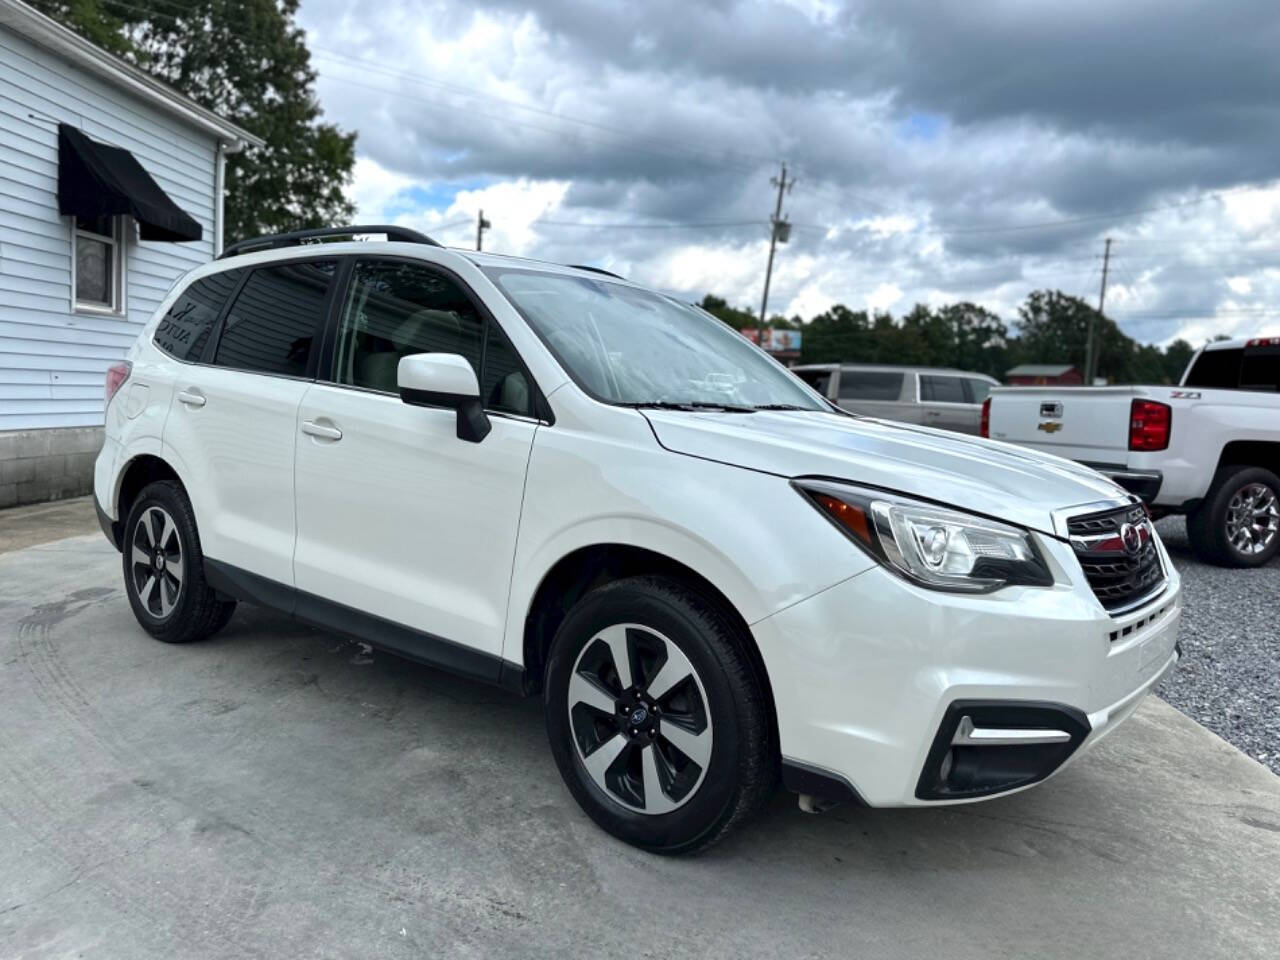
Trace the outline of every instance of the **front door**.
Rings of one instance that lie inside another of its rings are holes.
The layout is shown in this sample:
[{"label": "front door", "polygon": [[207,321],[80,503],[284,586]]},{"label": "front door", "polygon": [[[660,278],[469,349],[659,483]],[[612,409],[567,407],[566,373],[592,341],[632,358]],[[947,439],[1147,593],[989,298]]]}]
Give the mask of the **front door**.
[{"label": "front door", "polygon": [[[411,645],[441,640],[499,657],[527,466],[536,429],[534,386],[500,330],[479,311],[473,296],[449,275],[418,261],[363,258],[356,261],[344,299],[330,364],[306,394],[298,410],[296,473],[298,532],[294,566],[300,606],[315,596],[429,637],[417,638],[403,630],[388,629],[382,641],[407,653],[439,659]],[[492,429],[479,444],[457,438],[455,411],[403,404],[396,389],[396,370],[400,357],[427,352],[462,354],[476,370]]]}]

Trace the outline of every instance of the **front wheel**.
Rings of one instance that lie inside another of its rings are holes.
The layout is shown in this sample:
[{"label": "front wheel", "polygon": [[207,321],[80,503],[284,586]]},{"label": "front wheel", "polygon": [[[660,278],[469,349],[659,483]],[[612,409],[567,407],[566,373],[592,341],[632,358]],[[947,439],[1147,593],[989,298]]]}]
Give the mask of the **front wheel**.
[{"label": "front wheel", "polygon": [[773,783],[774,761],[765,697],[743,649],[744,639],[715,604],[675,580],[637,576],[593,590],[572,609],[556,633],[548,663],[544,696],[547,728],[556,764],[575,799],[598,825],[619,838],[655,853],[691,853],[710,845],[761,806]]},{"label": "front wheel", "polygon": [[1280,477],[1263,467],[1226,466],[1219,470],[1204,500],[1187,518],[1187,529],[1190,542],[1197,554],[1208,562],[1231,567],[1254,567],[1266,564],[1280,549]]},{"label": "front wheel", "polygon": [[205,581],[200,543],[191,505],[184,491],[171,481],[157,481],[144,488],[131,507],[124,526],[123,567],[126,592],[137,621],[155,638],[170,643],[183,643],[203,639],[224,627],[235,609],[235,600],[223,600]]}]

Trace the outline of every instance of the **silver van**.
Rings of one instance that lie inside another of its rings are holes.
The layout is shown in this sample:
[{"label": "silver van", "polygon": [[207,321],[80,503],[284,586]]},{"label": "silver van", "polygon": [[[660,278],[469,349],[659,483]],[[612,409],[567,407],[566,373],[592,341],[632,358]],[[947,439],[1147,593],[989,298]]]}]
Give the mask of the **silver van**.
[{"label": "silver van", "polygon": [[790,371],[844,409],[867,416],[952,430],[977,435],[980,427],[981,407],[991,388],[1000,385],[998,381],[984,374],[944,368],[858,364],[813,364],[794,367]]}]

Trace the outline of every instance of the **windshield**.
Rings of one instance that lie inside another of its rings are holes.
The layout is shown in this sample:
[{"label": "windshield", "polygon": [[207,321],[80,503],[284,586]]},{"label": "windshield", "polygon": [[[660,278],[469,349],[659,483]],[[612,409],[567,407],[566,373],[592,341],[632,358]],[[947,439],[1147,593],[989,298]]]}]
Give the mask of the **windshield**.
[{"label": "windshield", "polygon": [[759,409],[763,408],[829,409],[790,374],[755,348],[731,328],[705,312],[662,295],[607,280],[497,267],[485,271],[552,351],[571,377],[595,398],[615,404]]}]

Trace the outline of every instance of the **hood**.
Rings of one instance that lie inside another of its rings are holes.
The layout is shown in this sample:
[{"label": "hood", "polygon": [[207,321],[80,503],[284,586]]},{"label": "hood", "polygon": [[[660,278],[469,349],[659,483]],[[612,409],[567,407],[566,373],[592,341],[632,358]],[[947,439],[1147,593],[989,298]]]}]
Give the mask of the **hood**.
[{"label": "hood", "polygon": [[941,430],[874,419],[816,412],[698,413],[644,409],[660,444],[674,452],[788,477],[819,476],[878,487],[940,502],[1054,535],[1053,511],[1108,500],[1127,503],[1129,494],[1101,474],[1073,462],[1030,449]]}]

